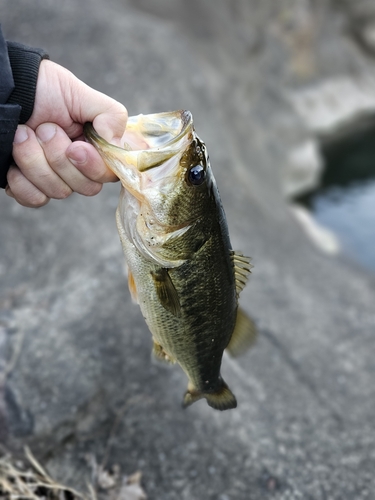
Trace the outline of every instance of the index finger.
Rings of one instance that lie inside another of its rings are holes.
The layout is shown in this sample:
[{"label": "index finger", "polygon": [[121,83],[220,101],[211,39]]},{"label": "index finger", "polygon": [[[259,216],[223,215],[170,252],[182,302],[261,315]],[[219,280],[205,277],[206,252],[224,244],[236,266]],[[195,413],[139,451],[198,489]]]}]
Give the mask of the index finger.
[{"label": "index finger", "polygon": [[105,164],[95,147],[88,143],[80,141],[75,141],[66,149],[66,154],[69,159],[82,174],[89,179],[100,183],[115,182],[119,179],[115,175]]}]

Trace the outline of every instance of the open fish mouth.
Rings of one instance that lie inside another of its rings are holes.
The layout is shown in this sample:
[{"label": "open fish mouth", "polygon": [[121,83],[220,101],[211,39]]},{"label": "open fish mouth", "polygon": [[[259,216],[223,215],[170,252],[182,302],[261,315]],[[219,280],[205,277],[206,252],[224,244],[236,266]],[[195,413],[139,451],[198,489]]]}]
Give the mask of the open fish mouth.
[{"label": "open fish mouth", "polygon": [[[86,138],[97,150],[108,168],[119,178],[124,189],[140,203],[147,206],[147,213],[153,214],[153,223],[162,227],[171,226],[162,221],[161,216],[166,210],[161,200],[174,197],[178,186],[185,183],[185,172],[187,167],[181,163],[181,158],[191,146],[196,136],[194,131],[192,114],[186,110],[175,111],[146,115],[142,114],[130,117],[123,138],[123,148],[111,144],[97,134],[91,123],[85,123],[84,132]],[[181,222],[171,225],[181,229]]]},{"label": "open fish mouth", "polygon": [[[128,167],[135,167],[140,173],[161,165],[177,155],[181,156],[191,142],[193,135],[193,119],[190,111],[179,110],[177,111],[135,116],[129,117],[123,138],[124,142],[122,148],[109,143],[98,135],[90,122],[84,125],[84,131],[86,138],[103,154],[110,158],[121,158]],[[116,167],[114,162],[110,162],[109,166],[121,180],[121,173]]]}]

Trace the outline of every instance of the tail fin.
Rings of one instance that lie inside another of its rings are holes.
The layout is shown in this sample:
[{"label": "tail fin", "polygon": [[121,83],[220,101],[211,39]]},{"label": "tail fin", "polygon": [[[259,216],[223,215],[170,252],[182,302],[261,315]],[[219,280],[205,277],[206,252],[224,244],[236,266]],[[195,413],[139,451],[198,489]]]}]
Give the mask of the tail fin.
[{"label": "tail fin", "polygon": [[205,393],[201,392],[196,389],[190,384],[188,385],[188,389],[185,393],[182,406],[185,408],[189,406],[199,400],[203,398],[207,399],[207,404],[214,409],[222,411],[235,408],[237,407],[237,401],[234,395],[222,378],[221,377],[216,392]]}]

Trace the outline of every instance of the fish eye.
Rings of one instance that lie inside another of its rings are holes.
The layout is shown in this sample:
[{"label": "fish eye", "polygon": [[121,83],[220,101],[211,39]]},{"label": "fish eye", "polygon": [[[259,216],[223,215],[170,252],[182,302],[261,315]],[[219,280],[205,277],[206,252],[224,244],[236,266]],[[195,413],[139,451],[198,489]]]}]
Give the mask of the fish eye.
[{"label": "fish eye", "polygon": [[206,173],[204,167],[200,164],[193,166],[188,172],[188,179],[189,183],[195,186],[201,185],[205,180],[206,176]]}]

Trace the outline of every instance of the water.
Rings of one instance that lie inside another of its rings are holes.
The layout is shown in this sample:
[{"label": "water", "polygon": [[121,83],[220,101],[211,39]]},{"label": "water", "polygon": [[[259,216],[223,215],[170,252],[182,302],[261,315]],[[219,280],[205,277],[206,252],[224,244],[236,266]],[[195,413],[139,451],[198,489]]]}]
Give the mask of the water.
[{"label": "water", "polygon": [[373,125],[358,131],[323,146],[321,151],[325,162],[325,167],[320,189],[303,196],[297,200],[310,209],[318,222],[333,231],[340,241],[344,253],[351,257],[371,271],[375,272],[375,127]]},{"label": "water", "polygon": [[331,229],[339,238],[343,251],[349,256],[356,260],[367,268],[375,272],[375,180],[362,184],[355,184],[344,188],[336,186],[314,196],[311,203],[311,208],[317,221],[322,225]]}]

